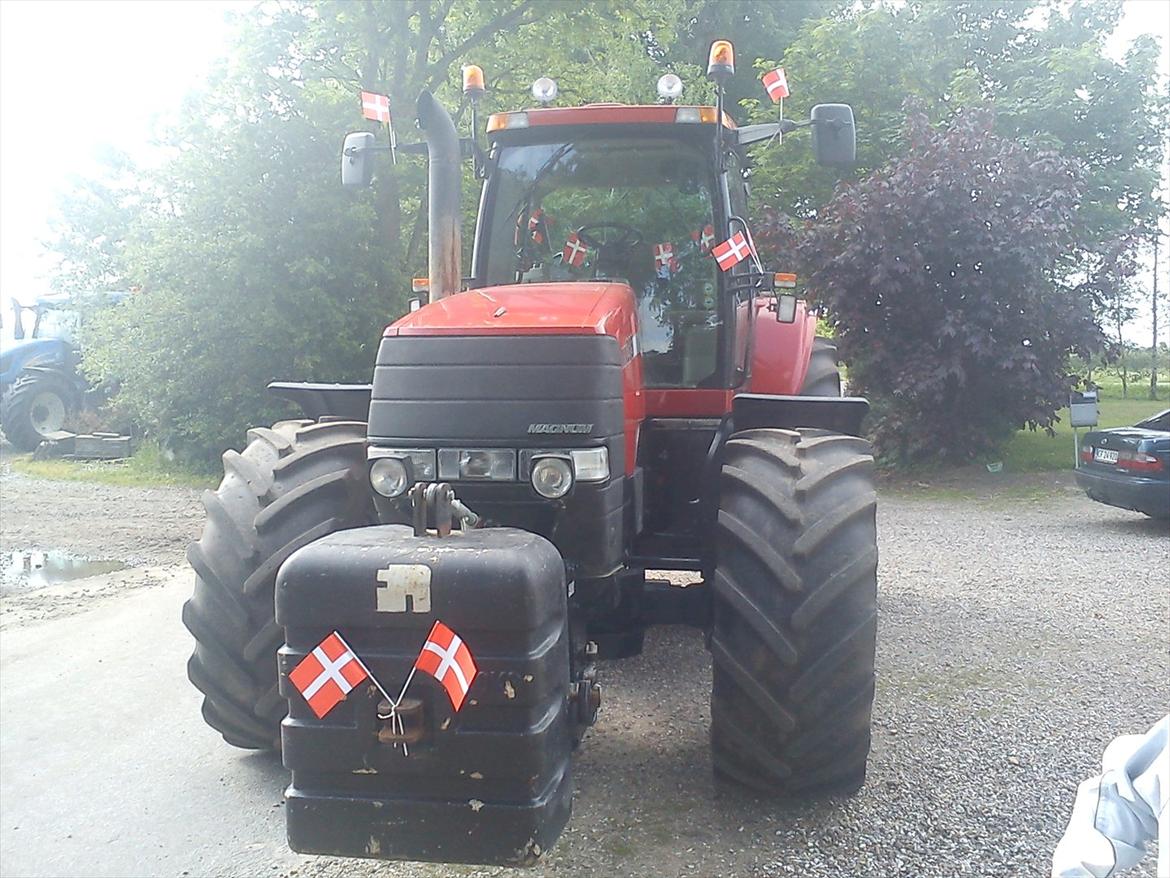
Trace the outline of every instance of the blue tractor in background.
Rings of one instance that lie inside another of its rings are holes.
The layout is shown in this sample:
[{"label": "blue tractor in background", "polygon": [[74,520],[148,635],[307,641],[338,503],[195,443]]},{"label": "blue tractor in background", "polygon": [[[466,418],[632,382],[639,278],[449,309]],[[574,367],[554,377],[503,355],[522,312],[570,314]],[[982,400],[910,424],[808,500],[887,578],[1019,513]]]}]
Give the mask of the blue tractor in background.
[{"label": "blue tractor in background", "polygon": [[[0,430],[14,447],[23,451],[33,451],[42,441],[67,428],[76,414],[90,403],[93,390],[79,370],[80,350],[76,342],[80,313],[75,300],[64,296],[39,297],[31,306],[12,301],[14,316],[13,341],[0,348]],[[101,293],[96,304],[102,305],[118,301],[125,293]],[[33,319],[31,331],[26,332],[26,314],[31,314]]]}]

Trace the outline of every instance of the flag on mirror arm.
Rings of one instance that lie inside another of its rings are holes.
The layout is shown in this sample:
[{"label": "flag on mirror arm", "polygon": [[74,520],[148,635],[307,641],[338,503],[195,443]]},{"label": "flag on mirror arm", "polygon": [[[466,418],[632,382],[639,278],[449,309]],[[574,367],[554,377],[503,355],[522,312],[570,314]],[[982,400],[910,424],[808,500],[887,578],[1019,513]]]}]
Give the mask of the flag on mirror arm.
[{"label": "flag on mirror arm", "polygon": [[413,667],[434,677],[445,689],[456,712],[461,708],[478,670],[471,652],[459,636],[440,621],[436,620]]},{"label": "flag on mirror arm", "polygon": [[581,240],[577,234],[574,232],[569,235],[563,250],[562,257],[562,261],[570,266],[579,267],[584,263],[588,248]]},{"label": "flag on mirror arm", "polygon": [[714,229],[712,224],[707,224],[700,230],[691,231],[691,238],[698,246],[700,253],[705,255],[709,252],[714,241]]},{"label": "flag on mirror arm", "polygon": [[391,114],[389,97],[381,94],[362,91],[361,95],[362,113],[365,118],[374,121],[385,123],[387,129],[392,162],[396,164],[396,135]]},{"label": "flag on mirror arm", "polygon": [[790,94],[784,69],[779,67],[764,74],[761,79],[773,103],[777,103]]},{"label": "flag on mirror arm", "polygon": [[356,686],[368,676],[364,666],[338,632],[334,631],[309,653],[289,674],[289,680],[301,693],[318,718],[324,718]]},{"label": "flag on mirror arm", "polygon": [[361,96],[362,113],[365,118],[374,121],[390,124],[392,120],[390,110],[389,97],[385,95],[362,91]]},{"label": "flag on mirror arm", "polygon": [[722,271],[727,271],[751,255],[751,248],[745,235],[742,231],[736,233],[729,239],[715,246],[711,251]]}]

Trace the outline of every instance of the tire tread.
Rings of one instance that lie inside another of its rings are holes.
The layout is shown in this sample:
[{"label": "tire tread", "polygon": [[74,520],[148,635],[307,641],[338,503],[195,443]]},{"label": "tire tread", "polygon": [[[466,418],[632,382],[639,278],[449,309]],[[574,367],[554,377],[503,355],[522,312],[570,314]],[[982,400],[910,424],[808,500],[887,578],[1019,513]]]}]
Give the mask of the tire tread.
[{"label": "tire tread", "polygon": [[876,631],[876,496],[873,489],[872,458],[865,440],[817,431],[755,430],[733,436],[726,445],[716,535],[716,564],[712,584],[714,611],[710,642],[713,670],[711,743],[715,776],[779,799],[857,790],[864,780],[873,702]]},{"label": "tire tread", "polygon": [[292,420],[248,430],[248,444],[242,452],[228,451],[223,455],[224,477],[217,491],[204,493],[206,519],[201,538],[189,546],[187,556],[195,574],[195,589],[183,608],[182,620],[197,642],[188,664],[188,678],[204,694],[203,718],[232,745],[252,749],[279,748],[279,726],[287,707],[277,688],[276,652],[284,638],[274,618],[274,586],[279,566],[295,549],[331,532],[372,522],[372,506],[360,483],[364,470],[364,423],[340,421],[327,423]]}]

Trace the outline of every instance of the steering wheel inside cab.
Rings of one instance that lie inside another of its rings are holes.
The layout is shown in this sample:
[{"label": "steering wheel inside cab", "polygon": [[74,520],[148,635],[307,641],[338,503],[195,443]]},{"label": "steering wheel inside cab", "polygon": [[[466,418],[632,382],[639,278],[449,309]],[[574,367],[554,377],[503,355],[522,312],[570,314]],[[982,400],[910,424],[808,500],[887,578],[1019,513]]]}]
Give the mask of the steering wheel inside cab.
[{"label": "steering wheel inside cab", "polygon": [[643,235],[639,230],[627,224],[607,222],[584,224],[576,230],[576,234],[583,244],[597,252],[594,268],[594,277],[614,277],[628,273],[630,252],[643,242]]}]

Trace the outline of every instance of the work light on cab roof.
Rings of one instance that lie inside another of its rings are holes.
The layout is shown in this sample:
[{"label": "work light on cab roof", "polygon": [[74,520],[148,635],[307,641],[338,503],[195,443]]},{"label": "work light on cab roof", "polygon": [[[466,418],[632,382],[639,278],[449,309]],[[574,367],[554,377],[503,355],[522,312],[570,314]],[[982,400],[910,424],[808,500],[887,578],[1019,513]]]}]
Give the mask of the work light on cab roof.
[{"label": "work light on cab roof", "polygon": [[556,81],[548,77],[541,77],[534,81],[532,85],[531,92],[535,100],[545,106],[555,100],[558,94],[558,87]]},{"label": "work light on cab roof", "polygon": [[672,103],[680,97],[683,91],[683,84],[680,78],[676,74],[668,73],[660,77],[657,83],[656,89],[658,96],[668,103]]}]

